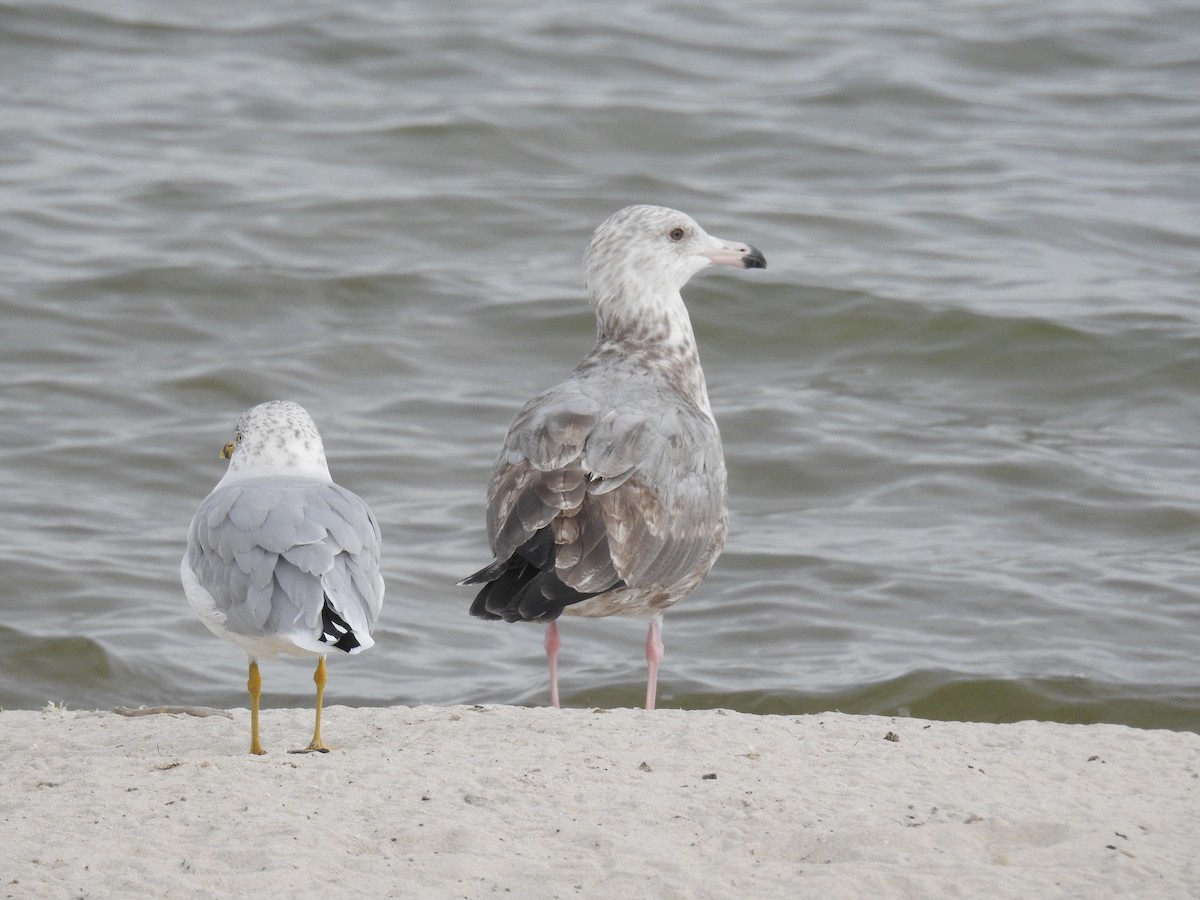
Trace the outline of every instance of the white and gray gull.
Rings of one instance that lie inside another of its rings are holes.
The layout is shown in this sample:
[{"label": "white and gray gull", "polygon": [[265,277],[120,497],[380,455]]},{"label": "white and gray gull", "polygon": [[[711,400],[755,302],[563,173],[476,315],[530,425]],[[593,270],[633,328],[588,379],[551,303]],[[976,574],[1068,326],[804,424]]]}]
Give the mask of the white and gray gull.
[{"label": "white and gray gull", "polygon": [[553,706],[558,706],[557,655],[560,643],[556,620],[561,615],[638,617],[648,621],[646,709],[654,709],[658,668],[663,652],[661,622],[664,611],[690,593],[706,575],[724,546],[728,520],[725,463],[690,320],[680,291],[693,275],[712,264],[765,269],[765,256],[751,246],[710,237],[691,217],[672,209],[641,205],[619,210],[595,231],[584,258],[586,288],[597,317],[597,343],[565,380],[529,401],[514,418],[493,471],[488,493],[487,528],[494,561],[459,583],[483,585],[469,612],[482,619],[548,622],[545,639]]},{"label": "white and gray gull", "polygon": [[294,401],[270,401],[247,410],[236,423],[234,440],[226,444],[219,455],[230,462],[226,473],[198,509],[190,527],[187,549],[181,564],[181,579],[189,602],[206,626],[215,634],[241,647],[249,657],[248,689],[251,701],[251,753],[262,754],[258,725],[261,680],[257,661],[281,654],[317,654],[314,735],[306,751],[327,751],[321,739],[321,715],[326,674],[325,655],[334,650],[355,654],[373,646],[371,630],[381,610],[385,587],[380,571],[380,530],[365,501],[332,481],[320,436],[310,415]]}]

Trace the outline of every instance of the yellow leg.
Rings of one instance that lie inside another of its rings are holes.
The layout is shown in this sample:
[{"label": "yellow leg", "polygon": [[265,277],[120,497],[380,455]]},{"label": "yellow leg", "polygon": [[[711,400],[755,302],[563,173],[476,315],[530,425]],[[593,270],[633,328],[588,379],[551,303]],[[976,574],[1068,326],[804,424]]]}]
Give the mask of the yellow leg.
[{"label": "yellow leg", "polygon": [[314,733],[312,740],[305,750],[311,752],[329,752],[322,742],[320,730],[324,688],[326,683],[326,673],[325,658],[323,654],[319,659],[313,678],[316,688],[315,717]]},{"label": "yellow leg", "polygon": [[266,754],[260,743],[259,734],[259,707],[261,688],[261,679],[256,660],[250,660],[247,686],[251,701],[251,741],[250,754],[263,755]]}]

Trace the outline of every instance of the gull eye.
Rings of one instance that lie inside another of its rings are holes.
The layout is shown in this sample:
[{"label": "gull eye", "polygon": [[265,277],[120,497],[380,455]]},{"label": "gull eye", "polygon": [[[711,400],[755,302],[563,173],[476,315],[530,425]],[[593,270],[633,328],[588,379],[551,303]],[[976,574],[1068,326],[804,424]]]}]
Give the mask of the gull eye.
[{"label": "gull eye", "polygon": [[235,439],[236,443],[240,444],[243,438],[242,434],[240,433],[236,433]]},{"label": "gull eye", "polygon": [[668,234],[668,237],[675,242],[681,241],[685,237],[685,232],[683,228],[677,227],[671,230]]}]

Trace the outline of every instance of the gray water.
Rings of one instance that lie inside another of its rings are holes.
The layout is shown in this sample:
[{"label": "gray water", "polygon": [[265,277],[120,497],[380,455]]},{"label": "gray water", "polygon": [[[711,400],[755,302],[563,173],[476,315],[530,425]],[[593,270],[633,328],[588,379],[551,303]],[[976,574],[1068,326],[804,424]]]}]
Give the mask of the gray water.
[{"label": "gray water", "polygon": [[[372,652],[330,661],[330,704],[546,703],[540,628],[471,620],[471,591],[453,583],[488,561],[482,516],[487,476],[510,417],[526,398],[560,378],[590,347],[595,323],[582,294],[580,256],[593,227],[622,205],[647,201],[685,209],[712,233],[762,248],[767,272],[703,272],[686,291],[730,468],[731,540],[707,581],[666,618],[660,705],[787,713],[831,709],[991,721],[1032,718],[1200,729],[1200,13],[1192,3],[1083,2],[633,4],[226,3],[0,2],[0,455],[0,706],[189,703],[244,707],[245,658],[194,619],[177,580],[189,518],[224,470],[217,455],[241,410],[268,398],[300,400],[322,428],[334,477],[370,502],[384,528],[387,600]],[[637,705],[644,689],[643,629],[637,622],[564,620],[561,683],[567,705]],[[311,665],[285,660],[263,666],[267,705],[309,703]]]}]

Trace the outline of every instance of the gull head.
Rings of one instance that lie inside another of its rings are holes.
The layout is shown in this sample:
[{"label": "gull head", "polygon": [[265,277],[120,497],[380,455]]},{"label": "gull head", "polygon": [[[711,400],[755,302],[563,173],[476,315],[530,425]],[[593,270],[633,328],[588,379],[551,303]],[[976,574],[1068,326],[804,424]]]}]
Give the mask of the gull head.
[{"label": "gull head", "polygon": [[220,483],[227,483],[245,478],[269,476],[301,476],[331,481],[321,438],[313,419],[301,405],[291,401],[268,401],[246,411],[236,421],[233,439],[223,446],[220,456],[229,461],[229,468]]},{"label": "gull head", "polygon": [[645,205],[624,207],[596,229],[584,257],[585,280],[590,298],[597,307],[613,297],[635,302],[637,297],[675,296],[694,274],[711,265],[727,265],[739,268],[766,268],[765,256],[749,244],[727,241],[710,235],[690,216],[669,208]]}]

